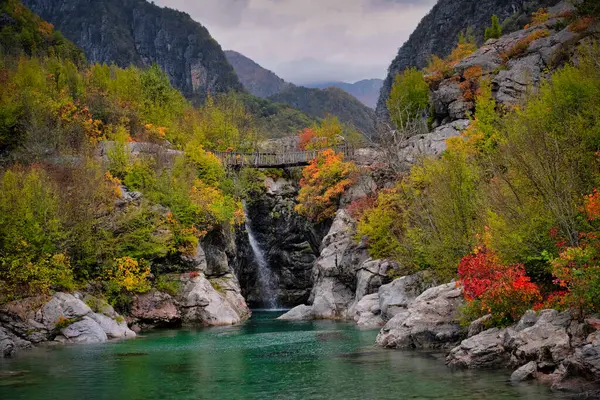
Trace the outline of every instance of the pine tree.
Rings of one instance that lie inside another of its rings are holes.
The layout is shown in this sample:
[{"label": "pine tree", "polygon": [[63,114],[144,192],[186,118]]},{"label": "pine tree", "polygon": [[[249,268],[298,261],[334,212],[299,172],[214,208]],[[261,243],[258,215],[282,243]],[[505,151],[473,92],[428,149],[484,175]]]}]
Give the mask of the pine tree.
[{"label": "pine tree", "polygon": [[486,41],[490,39],[499,39],[502,33],[502,28],[500,24],[499,19],[497,15],[493,15],[492,18],[492,26],[485,29],[484,40]]}]

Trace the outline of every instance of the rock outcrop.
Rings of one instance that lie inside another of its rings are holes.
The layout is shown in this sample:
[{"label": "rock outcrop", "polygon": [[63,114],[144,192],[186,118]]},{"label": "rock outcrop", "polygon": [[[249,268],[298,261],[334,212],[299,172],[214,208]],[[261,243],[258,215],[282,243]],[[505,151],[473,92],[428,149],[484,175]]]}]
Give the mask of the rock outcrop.
[{"label": "rock outcrop", "polygon": [[129,316],[130,323],[132,323],[136,330],[140,330],[159,327],[172,327],[181,324],[181,314],[177,306],[176,301],[171,295],[154,290],[150,292],[134,296]]},{"label": "rock outcrop", "polygon": [[110,339],[124,339],[133,338],[137,335],[128,328],[124,318],[120,316],[105,302],[92,296],[85,297],[88,304],[83,302],[79,294],[55,293],[52,297],[42,296],[28,298],[3,305],[0,309],[0,352],[4,357],[12,356],[20,349],[28,348],[36,344],[51,341],[82,344],[89,343],[102,343]]},{"label": "rock outcrop", "polygon": [[[345,209],[340,209],[337,213],[329,231],[323,240],[319,257],[314,263],[312,270],[312,279],[314,283],[309,299],[312,317],[316,319],[353,319],[352,307],[356,304],[366,295],[376,293],[380,285],[391,281],[388,271],[397,267],[394,263],[380,260],[372,260],[368,257],[364,243],[357,243],[354,238],[356,231],[356,222]],[[295,315],[302,315],[305,319],[307,312],[303,306],[303,313],[298,313],[295,309],[282,319],[288,319]]]},{"label": "rock outcrop", "polygon": [[438,127],[429,133],[410,137],[403,144],[398,153],[398,159],[403,161],[407,170],[421,157],[426,156],[436,156],[445,151],[447,147],[446,140],[452,137],[459,136],[470,124],[469,119],[459,119]]},{"label": "rock outcrop", "polygon": [[454,282],[428,289],[409,304],[406,310],[398,312],[382,329],[377,337],[377,344],[383,347],[392,348],[445,348],[453,346],[461,340],[462,332],[458,319],[458,308],[464,302],[461,289]]},{"label": "rock outcrop", "polygon": [[465,98],[461,85],[470,78],[466,76],[476,68],[487,79],[491,81],[493,98],[500,104],[510,106],[519,103],[526,93],[538,87],[543,78],[570,58],[574,52],[577,44],[595,28],[591,26],[587,31],[575,33],[569,29],[561,16],[565,12],[573,12],[574,6],[563,2],[555,7],[549,9],[550,19],[544,23],[510,33],[498,39],[490,39],[480,48],[455,66],[455,75],[442,81],[437,89],[432,92],[432,99],[438,123],[447,123],[451,121],[466,118],[474,109],[474,100]]},{"label": "rock outcrop", "polygon": [[596,380],[600,379],[600,332],[591,320],[580,322],[572,316],[571,312],[559,312],[555,310],[543,310],[538,314],[533,311],[527,312],[516,325],[504,329],[492,328],[464,340],[450,352],[446,360],[448,365],[457,367],[474,369],[502,367],[516,369],[511,378],[514,382],[535,378],[549,383],[556,389],[564,388],[573,389],[581,388],[581,379]]},{"label": "rock outcrop", "polygon": [[215,326],[232,325],[240,323],[248,319],[251,313],[247,306],[245,301],[240,292],[239,285],[235,277],[231,275],[220,278],[207,279],[202,273],[197,276],[182,277],[183,286],[178,298],[178,302],[183,324],[194,325]]},{"label": "rock outcrop", "polygon": [[439,0],[427,16],[423,18],[414,32],[399,50],[398,54],[389,67],[387,76],[382,87],[377,107],[377,118],[381,121],[387,121],[388,115],[386,104],[395,76],[409,67],[424,68],[433,54],[443,57],[447,56],[456,45],[460,32],[472,27],[479,42],[483,42],[483,35],[485,27],[489,26],[492,15],[496,15],[503,21],[510,17],[512,22],[504,26],[510,31],[519,29],[528,22],[527,15],[541,7],[547,7],[556,4],[559,0],[536,0],[532,1],[518,0],[486,0],[474,2],[470,0]]},{"label": "rock outcrop", "polygon": [[230,90],[242,90],[242,86],[218,43],[214,40],[203,26],[191,19],[190,15],[168,8],[162,8],[143,0],[104,0],[100,1],[72,0],[49,1],[43,0],[25,0],[24,4],[45,19],[53,24],[68,38],[85,51],[88,60],[95,63],[114,63],[125,68],[132,64],[138,66],[151,66],[154,62],[168,75],[173,85],[189,98],[202,99],[209,93],[226,92]]}]

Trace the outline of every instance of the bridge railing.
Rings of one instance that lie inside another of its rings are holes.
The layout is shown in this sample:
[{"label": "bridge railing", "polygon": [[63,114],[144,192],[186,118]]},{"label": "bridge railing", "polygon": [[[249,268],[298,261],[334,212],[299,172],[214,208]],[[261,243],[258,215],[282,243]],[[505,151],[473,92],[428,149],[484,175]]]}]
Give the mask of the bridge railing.
[{"label": "bridge railing", "polygon": [[[323,150],[309,150],[305,151],[297,151],[281,153],[260,153],[262,152],[252,153],[220,152],[216,151],[212,152],[220,159],[225,166],[248,167],[263,168],[276,167],[297,166],[306,165],[312,160],[317,157],[318,153]],[[351,156],[353,152],[352,147],[345,145],[341,145],[330,148],[338,153],[342,153],[347,157]]]}]

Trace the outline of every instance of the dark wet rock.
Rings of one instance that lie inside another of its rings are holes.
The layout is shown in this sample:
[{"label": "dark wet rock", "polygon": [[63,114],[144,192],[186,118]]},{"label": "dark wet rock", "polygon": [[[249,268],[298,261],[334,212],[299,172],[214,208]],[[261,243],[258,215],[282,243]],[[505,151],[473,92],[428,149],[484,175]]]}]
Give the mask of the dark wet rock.
[{"label": "dark wet rock", "polygon": [[[266,178],[265,183],[265,192],[256,194],[255,199],[247,204],[248,219],[255,237],[264,253],[266,260],[274,275],[278,288],[278,304],[282,306],[294,306],[308,301],[313,282],[312,267],[319,253],[319,246],[328,228],[327,224],[313,224],[295,212],[298,184],[287,178]],[[257,265],[245,230],[240,230],[236,236],[237,254],[233,265],[245,298],[251,306],[260,307],[264,306],[259,291]]]}]

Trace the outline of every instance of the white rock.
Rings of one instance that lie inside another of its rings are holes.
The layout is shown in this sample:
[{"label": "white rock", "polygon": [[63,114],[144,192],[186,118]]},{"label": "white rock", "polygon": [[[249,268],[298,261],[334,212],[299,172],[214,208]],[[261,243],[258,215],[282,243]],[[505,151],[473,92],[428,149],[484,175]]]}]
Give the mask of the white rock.
[{"label": "white rock", "polygon": [[81,320],[76,322],[61,330],[62,335],[66,338],[67,342],[80,344],[103,343],[109,339],[101,326],[91,318],[86,316]]}]

